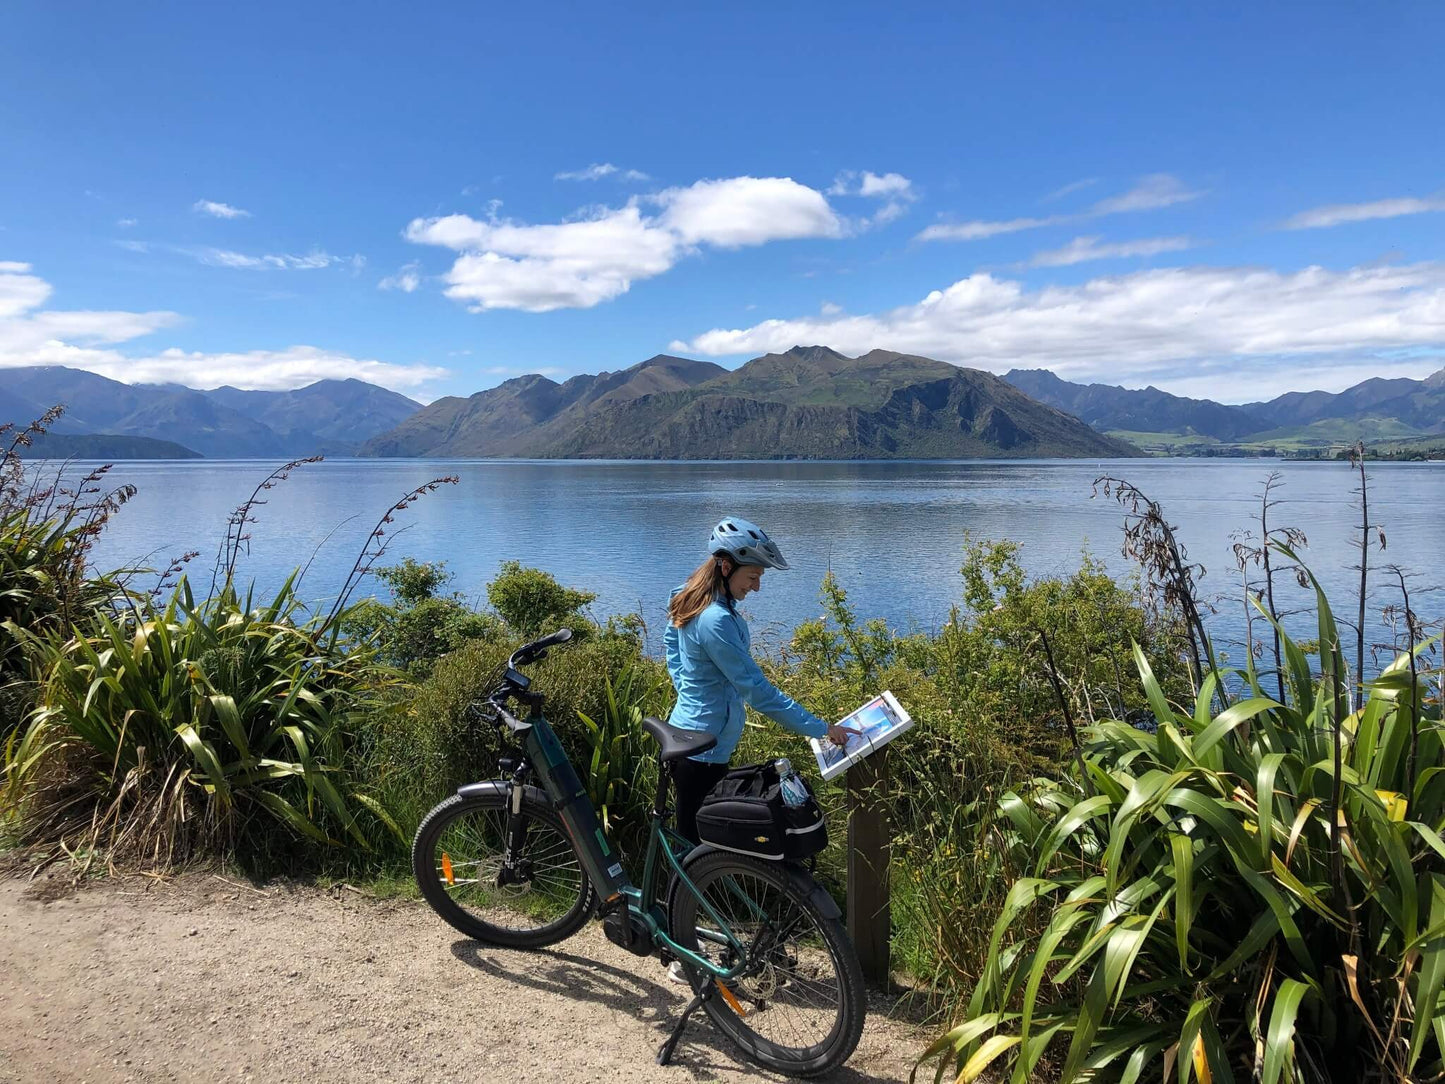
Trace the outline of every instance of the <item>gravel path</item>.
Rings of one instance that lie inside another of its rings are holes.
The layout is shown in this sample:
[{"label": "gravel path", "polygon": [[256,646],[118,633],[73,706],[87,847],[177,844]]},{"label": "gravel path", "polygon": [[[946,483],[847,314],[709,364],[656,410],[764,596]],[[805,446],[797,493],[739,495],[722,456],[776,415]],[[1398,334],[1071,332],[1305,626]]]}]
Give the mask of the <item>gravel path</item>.
[{"label": "gravel path", "polygon": [[[672,1068],[657,1067],[652,1058],[686,999],[655,960],[633,956],[607,942],[596,923],[550,951],[527,953],[492,948],[461,938],[418,902],[373,899],[351,890],[274,885],[260,887],[195,872],[172,880],[117,878],[71,893],[63,881],[0,880],[0,1080],[60,1082],[158,1081],[425,1081],[478,1079],[657,1082],[729,1081],[770,1075],[745,1062],[701,1013],[694,1017]],[[927,1038],[877,1004],[841,1081],[904,1081]]]}]

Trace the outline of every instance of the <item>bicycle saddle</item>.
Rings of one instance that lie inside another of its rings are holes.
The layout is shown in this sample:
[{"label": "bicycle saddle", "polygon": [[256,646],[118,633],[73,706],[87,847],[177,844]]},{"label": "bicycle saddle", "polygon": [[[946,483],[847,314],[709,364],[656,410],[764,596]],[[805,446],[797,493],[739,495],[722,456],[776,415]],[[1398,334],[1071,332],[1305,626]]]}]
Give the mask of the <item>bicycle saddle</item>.
[{"label": "bicycle saddle", "polygon": [[678,728],[654,717],[645,717],[642,722],[643,728],[660,744],[660,758],[663,763],[678,759],[693,756],[711,749],[717,744],[717,735],[705,732]]}]

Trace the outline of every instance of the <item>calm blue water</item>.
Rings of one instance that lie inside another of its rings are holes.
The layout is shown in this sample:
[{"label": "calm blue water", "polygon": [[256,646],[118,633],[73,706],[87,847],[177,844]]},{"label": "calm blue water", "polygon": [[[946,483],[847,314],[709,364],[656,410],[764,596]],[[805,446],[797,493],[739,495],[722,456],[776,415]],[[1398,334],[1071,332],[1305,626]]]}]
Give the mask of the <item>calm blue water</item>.
[{"label": "calm blue water", "polygon": [[[1284,476],[1275,520],[1302,527],[1309,538],[1307,558],[1345,611],[1353,595],[1353,479],[1345,464],[1223,460],[685,463],[340,459],[303,467],[265,497],[241,571],[264,592],[316,555],[302,586],[303,597],[321,602],[335,595],[378,516],[403,492],[433,477],[456,473],[461,481],[425,497],[397,518],[388,559],[443,560],[455,575],[453,588],[476,600],[502,560],[513,559],[548,570],[565,583],[598,592],[597,615],[638,609],[658,631],[668,592],[699,562],[709,529],[724,513],[751,517],[773,534],[794,567],[770,574],[747,606],[757,631],[786,628],[820,613],[816,592],[826,568],[833,568],[861,617],[882,617],[898,628],[936,628],[960,594],[958,570],[965,533],[1021,541],[1025,565],[1037,575],[1070,571],[1085,547],[1121,574],[1131,567],[1120,554],[1122,511],[1114,501],[1089,496],[1098,473],[1122,474],[1162,503],[1193,558],[1207,566],[1204,593],[1229,595],[1213,623],[1220,639],[1239,638],[1242,622],[1230,533],[1249,526],[1261,480],[1273,468]],[[185,550],[201,550],[190,575],[204,587],[229,513],[275,465],[254,460],[119,463],[110,478],[138,486],[138,496],[116,516],[95,552],[102,567],[141,561],[158,567]],[[1390,548],[1371,562],[1396,561],[1419,574],[1416,608],[1436,619],[1445,609],[1445,596],[1426,592],[1441,581],[1445,464],[1372,465],[1372,514],[1386,528]],[[1375,611],[1393,598],[1377,578]]]}]

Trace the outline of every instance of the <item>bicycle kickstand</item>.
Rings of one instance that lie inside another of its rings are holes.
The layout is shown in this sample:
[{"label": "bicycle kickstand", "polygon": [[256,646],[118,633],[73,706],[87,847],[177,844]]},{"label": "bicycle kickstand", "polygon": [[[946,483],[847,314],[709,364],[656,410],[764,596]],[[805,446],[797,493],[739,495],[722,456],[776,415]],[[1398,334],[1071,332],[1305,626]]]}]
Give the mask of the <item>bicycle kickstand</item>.
[{"label": "bicycle kickstand", "polygon": [[669,1064],[690,1017],[712,997],[716,989],[715,980],[710,976],[705,982],[702,988],[693,998],[683,1011],[668,1039],[659,1048],[656,1060],[658,1065],[664,1066]]}]

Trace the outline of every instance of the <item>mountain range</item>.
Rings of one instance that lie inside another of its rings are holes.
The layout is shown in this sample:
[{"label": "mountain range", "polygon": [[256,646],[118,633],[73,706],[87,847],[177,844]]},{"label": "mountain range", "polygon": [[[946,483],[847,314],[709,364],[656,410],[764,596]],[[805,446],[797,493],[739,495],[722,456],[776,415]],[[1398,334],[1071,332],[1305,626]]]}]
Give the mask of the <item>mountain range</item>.
[{"label": "mountain range", "polygon": [[1014,370],[1003,376],[882,349],[852,358],[820,345],[755,358],[732,371],[709,362],[659,355],[620,371],[575,376],[560,383],[533,373],[467,397],[446,396],[425,406],[395,392],[354,379],[323,380],[293,391],[197,390],[175,384],[126,384],[84,371],[55,366],[0,369],[0,419],[23,424],[59,402],[67,411],[25,455],[92,458],[273,458],[315,454],[389,456],[692,459],[827,458],[1113,457],[1140,454],[1331,454],[1360,439],[1387,453],[1427,454],[1445,446],[1445,368],[1422,380],[1373,378],[1338,393],[1291,392],[1266,401],[1232,405],[1147,389],[1067,382],[1048,370]]},{"label": "mountain range", "polygon": [[1078,416],[1096,429],[1121,437],[1150,450],[1194,451],[1212,445],[1246,449],[1270,448],[1281,451],[1318,451],[1362,440],[1377,444],[1440,436],[1445,444],[1445,368],[1422,380],[1371,378],[1338,393],[1318,391],[1287,393],[1268,401],[1233,405],[1177,396],[1154,387],[1131,389],[1098,383],[1085,385],[1064,381],[1049,370],[1012,370],[1003,378],[1033,398]]},{"label": "mountain range", "polygon": [[[316,454],[351,455],[366,439],[392,428],[421,407],[419,403],[392,391],[356,379],[320,381],[291,391],[245,391],[227,386],[201,391],[174,384],[125,384],[90,372],[57,366],[0,369],[0,418],[22,426],[59,402],[67,408],[51,429],[49,440],[37,444],[31,454],[64,454],[59,449],[111,447],[145,457],[167,457],[175,453],[157,442],[166,442],[207,458],[267,458]],[[129,443],[65,442],[60,437],[78,436],[132,438]]]},{"label": "mountain range", "polygon": [[360,454],[385,456],[686,459],[821,458],[1113,457],[1139,454],[1132,446],[1097,432],[1064,411],[1039,403],[995,375],[916,356],[878,349],[853,359],[826,347],[812,345],[755,358],[732,372],[711,363],[659,355],[622,371],[576,376],[560,384],[540,375],[521,376],[473,396],[440,398],[363,446]]}]

